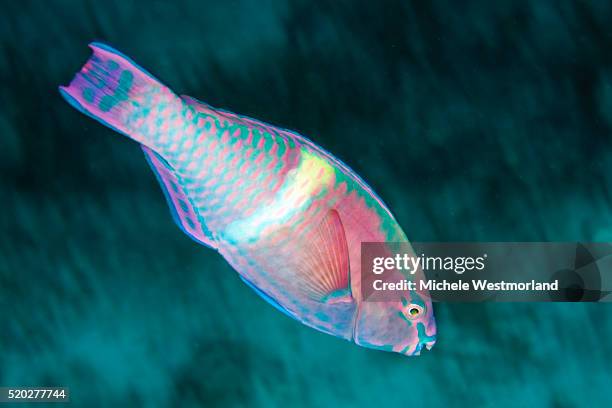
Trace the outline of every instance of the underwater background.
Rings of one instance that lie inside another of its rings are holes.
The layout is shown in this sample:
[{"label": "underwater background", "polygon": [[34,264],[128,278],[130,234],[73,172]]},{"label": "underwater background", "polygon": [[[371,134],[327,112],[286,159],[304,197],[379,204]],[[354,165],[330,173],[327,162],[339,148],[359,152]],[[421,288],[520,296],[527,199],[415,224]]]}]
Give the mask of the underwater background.
[{"label": "underwater background", "polygon": [[278,312],[248,288],[216,252],[196,244],[175,226],[161,191],[138,145],[72,109],[59,95],[57,86],[68,83],[90,54],[87,44],[93,40],[104,41],[124,52],[180,94],[190,94],[210,104],[301,132],[346,162],[378,192],[413,241],[612,241],[612,1],[381,1],[284,1],[280,0],[190,1],[3,1],[0,11],[0,358],[0,386],[69,386],[73,406],[246,406],[275,407],[539,406],[550,407],[604,406],[612,404],[612,304],[436,304],[439,342],[419,359],[365,349],[308,328]]}]

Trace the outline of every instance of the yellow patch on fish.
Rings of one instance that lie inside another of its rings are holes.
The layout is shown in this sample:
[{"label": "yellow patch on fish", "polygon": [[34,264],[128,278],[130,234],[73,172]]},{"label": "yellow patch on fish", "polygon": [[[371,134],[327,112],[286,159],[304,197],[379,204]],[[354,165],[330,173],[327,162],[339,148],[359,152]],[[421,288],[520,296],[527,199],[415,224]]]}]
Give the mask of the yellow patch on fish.
[{"label": "yellow patch on fish", "polygon": [[334,172],[334,168],[322,158],[305,149],[301,149],[299,165],[287,173],[284,183],[278,191],[272,203],[263,203],[251,216],[232,222],[226,229],[225,236],[232,241],[247,241],[258,237],[261,230],[271,225],[283,223],[288,220],[295,214],[303,211],[311,202],[317,189],[322,186],[327,185],[332,179]]}]

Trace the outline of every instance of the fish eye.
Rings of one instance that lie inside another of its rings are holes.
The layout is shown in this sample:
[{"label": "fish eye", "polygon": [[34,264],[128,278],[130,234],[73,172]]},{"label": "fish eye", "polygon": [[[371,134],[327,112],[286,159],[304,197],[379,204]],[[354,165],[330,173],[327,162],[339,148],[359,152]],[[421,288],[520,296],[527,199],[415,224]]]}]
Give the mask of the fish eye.
[{"label": "fish eye", "polygon": [[415,304],[409,304],[406,309],[406,314],[409,319],[413,319],[418,317],[422,314],[424,310],[422,306]]}]

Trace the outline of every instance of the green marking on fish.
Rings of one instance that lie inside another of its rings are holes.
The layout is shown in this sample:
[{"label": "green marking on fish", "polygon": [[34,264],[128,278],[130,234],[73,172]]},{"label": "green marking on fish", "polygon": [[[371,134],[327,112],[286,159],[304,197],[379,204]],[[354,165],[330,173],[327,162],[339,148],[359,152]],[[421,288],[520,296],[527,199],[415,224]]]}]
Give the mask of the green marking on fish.
[{"label": "green marking on fish", "polygon": [[408,319],[404,313],[400,311],[397,312],[397,313],[399,317],[406,321],[409,326],[412,326],[412,321]]},{"label": "green marking on fish", "polygon": [[134,76],[133,75],[129,70],[125,70],[121,73],[118,90],[124,91],[127,94],[132,86]]},{"label": "green marking on fish", "polygon": [[252,146],[255,147],[257,146],[261,137],[261,133],[260,132],[258,129],[253,129],[252,131],[253,137],[252,142]]},{"label": "green marking on fish", "polygon": [[113,107],[115,103],[115,99],[111,96],[110,95],[106,95],[102,97],[98,106],[101,111],[103,112],[107,112]]},{"label": "green marking on fish", "polygon": [[264,135],[265,139],[264,146],[264,150],[269,151],[272,147],[274,143],[273,136],[273,135],[267,132],[265,132]]},{"label": "green marking on fish", "polygon": [[94,93],[93,89],[89,88],[85,88],[82,92],[83,97],[87,102],[92,103],[94,102]]},{"label": "green marking on fish", "polygon": [[426,330],[424,324],[420,321],[417,325],[417,327],[418,337],[421,343],[427,343],[436,340],[436,336],[429,336],[426,334]]},{"label": "green marking on fish", "polygon": [[[128,100],[128,92],[132,86],[133,80],[133,74],[128,70],[123,70],[120,75],[119,82],[117,87],[112,95],[105,95],[101,98],[98,106],[101,111],[107,112],[111,109],[117,104],[124,101]],[[161,110],[161,103],[159,108]],[[103,82],[102,80],[99,81]]]}]

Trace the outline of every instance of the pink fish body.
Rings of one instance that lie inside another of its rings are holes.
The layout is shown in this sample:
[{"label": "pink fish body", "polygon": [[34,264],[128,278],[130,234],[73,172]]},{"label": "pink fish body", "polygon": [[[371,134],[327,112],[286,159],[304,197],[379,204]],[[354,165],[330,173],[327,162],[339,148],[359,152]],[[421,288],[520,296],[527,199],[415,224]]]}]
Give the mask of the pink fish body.
[{"label": "pink fish body", "polygon": [[278,309],[306,325],[367,347],[417,356],[423,347],[431,348],[435,344],[436,328],[431,302],[426,292],[407,291],[396,301],[365,301],[361,293],[361,242],[407,242],[406,236],[386,206],[356,174],[328,152],[298,134],[252,119],[217,109],[186,96],[180,97],[121,53],[101,43],[91,43],[93,54],[67,87],[59,87],[67,101],[79,110],[141,144],[143,150],[165,193],[176,222],[183,231],[197,241],[217,250],[251,287]]}]

